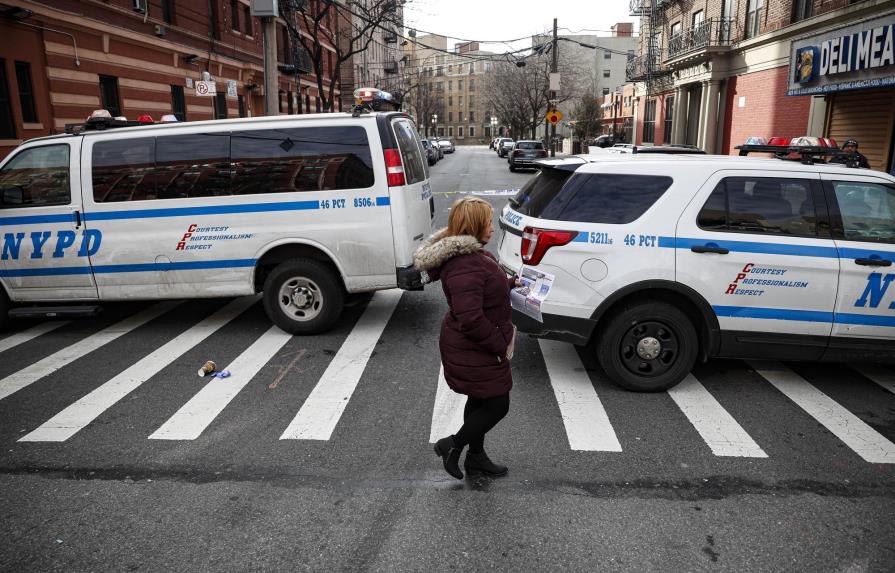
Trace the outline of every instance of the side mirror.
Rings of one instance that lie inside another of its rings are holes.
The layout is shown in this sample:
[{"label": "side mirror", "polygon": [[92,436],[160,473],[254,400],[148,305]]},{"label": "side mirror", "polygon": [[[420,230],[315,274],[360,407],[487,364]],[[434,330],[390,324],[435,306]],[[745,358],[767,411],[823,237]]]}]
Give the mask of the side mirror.
[{"label": "side mirror", "polygon": [[2,189],[2,203],[6,205],[20,205],[24,204],[24,196],[23,189],[19,186],[12,187],[9,187]]}]

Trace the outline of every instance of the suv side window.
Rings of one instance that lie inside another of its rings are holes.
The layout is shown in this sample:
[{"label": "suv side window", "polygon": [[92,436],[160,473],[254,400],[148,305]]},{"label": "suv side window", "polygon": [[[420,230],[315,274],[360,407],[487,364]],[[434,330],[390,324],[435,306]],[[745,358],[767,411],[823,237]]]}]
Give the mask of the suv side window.
[{"label": "suv side window", "polygon": [[67,205],[71,203],[69,144],[34,147],[21,151],[7,163],[0,173],[0,208],[32,207],[62,205]]},{"label": "suv side window", "polygon": [[626,224],[634,221],[644,214],[665,192],[673,183],[672,178],[666,176],[607,174],[575,174],[541,215],[542,218],[556,220],[611,224]]},{"label": "suv side window", "polygon": [[895,188],[879,184],[860,182],[833,181],[833,186],[842,222],[845,240],[890,243],[895,243]]},{"label": "suv side window", "polygon": [[409,121],[403,119],[392,122],[394,132],[402,159],[404,169],[405,179],[407,185],[418,183],[424,181],[427,177],[427,162],[423,161],[421,153],[421,144],[415,129]]},{"label": "suv side window", "polygon": [[729,177],[721,180],[713,191],[697,217],[697,225],[704,230],[734,232],[757,233],[812,237],[817,236],[817,219],[812,194],[812,180],[764,177]]}]

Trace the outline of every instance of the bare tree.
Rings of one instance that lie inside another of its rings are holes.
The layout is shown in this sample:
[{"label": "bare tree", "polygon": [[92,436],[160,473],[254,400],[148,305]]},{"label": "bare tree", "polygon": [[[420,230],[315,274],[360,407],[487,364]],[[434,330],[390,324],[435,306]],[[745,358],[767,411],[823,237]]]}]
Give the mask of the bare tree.
[{"label": "bare tree", "polygon": [[489,105],[502,124],[509,126],[513,138],[531,136],[534,130],[540,122],[547,109],[548,101],[548,78],[546,65],[534,60],[522,67],[510,62],[496,62],[485,84],[485,92]]},{"label": "bare tree", "polygon": [[[310,55],[310,63],[315,74],[323,111],[335,111],[337,99],[335,88],[341,84],[341,65],[355,55],[367,49],[374,39],[373,32],[377,29],[395,30],[401,26],[397,19],[398,0],[281,0],[281,12],[289,33],[290,43],[294,46],[300,45]],[[331,74],[331,81],[327,86],[323,76],[328,67]],[[334,56],[331,61],[328,56],[329,48],[334,49]]]},{"label": "bare tree", "polygon": [[[443,92],[437,89],[433,82],[429,81],[417,83],[414,87],[414,94],[412,100],[412,112],[415,116],[419,128],[424,127],[427,138],[430,134],[430,120],[434,115],[438,115],[444,119],[444,99]],[[438,135],[434,133],[430,135]]]}]

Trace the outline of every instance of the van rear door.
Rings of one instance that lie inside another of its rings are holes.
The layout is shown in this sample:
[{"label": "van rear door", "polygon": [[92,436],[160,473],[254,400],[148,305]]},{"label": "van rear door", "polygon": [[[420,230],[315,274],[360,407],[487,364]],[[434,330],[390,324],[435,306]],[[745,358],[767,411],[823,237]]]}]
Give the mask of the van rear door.
[{"label": "van rear door", "polygon": [[399,269],[413,266],[412,256],[414,251],[431,232],[434,215],[434,205],[427,163],[423,158],[423,148],[415,125],[409,118],[402,114],[387,117],[388,124],[386,130],[381,130],[387,169],[396,265]]}]

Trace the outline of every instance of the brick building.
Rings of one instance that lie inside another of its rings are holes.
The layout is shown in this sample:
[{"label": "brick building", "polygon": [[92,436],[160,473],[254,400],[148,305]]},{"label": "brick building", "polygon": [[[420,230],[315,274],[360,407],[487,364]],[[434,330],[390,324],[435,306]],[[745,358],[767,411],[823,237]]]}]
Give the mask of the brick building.
[{"label": "brick building", "polygon": [[[199,2],[177,2],[170,0],[3,0],[0,4],[0,35],[4,38],[0,52],[0,157],[4,157],[25,139],[61,132],[66,123],[82,122],[95,109],[104,108],[132,119],[147,113],[157,120],[164,114],[175,114],[183,121],[258,115],[264,115],[262,34],[260,20],[250,15],[250,0],[214,0]],[[298,64],[303,74],[279,75],[280,113],[307,113],[320,110],[316,80],[309,69],[307,54],[289,44],[284,20],[277,24],[278,64]],[[195,82],[202,79],[204,71],[216,84],[217,95],[212,97],[196,95]],[[325,61],[327,82],[332,70],[332,53]]]},{"label": "brick building", "polygon": [[[641,16],[641,42],[637,56],[628,61],[627,77],[637,85],[636,142],[644,144],[679,143],[695,144],[711,153],[730,154],[750,136],[832,136],[840,141],[855,136],[875,169],[894,170],[893,135],[895,128],[895,57],[891,43],[895,30],[895,0],[631,0],[631,12]],[[810,53],[809,60],[806,76],[796,76],[801,53]],[[858,51],[858,41],[867,45],[865,55]]]}]

